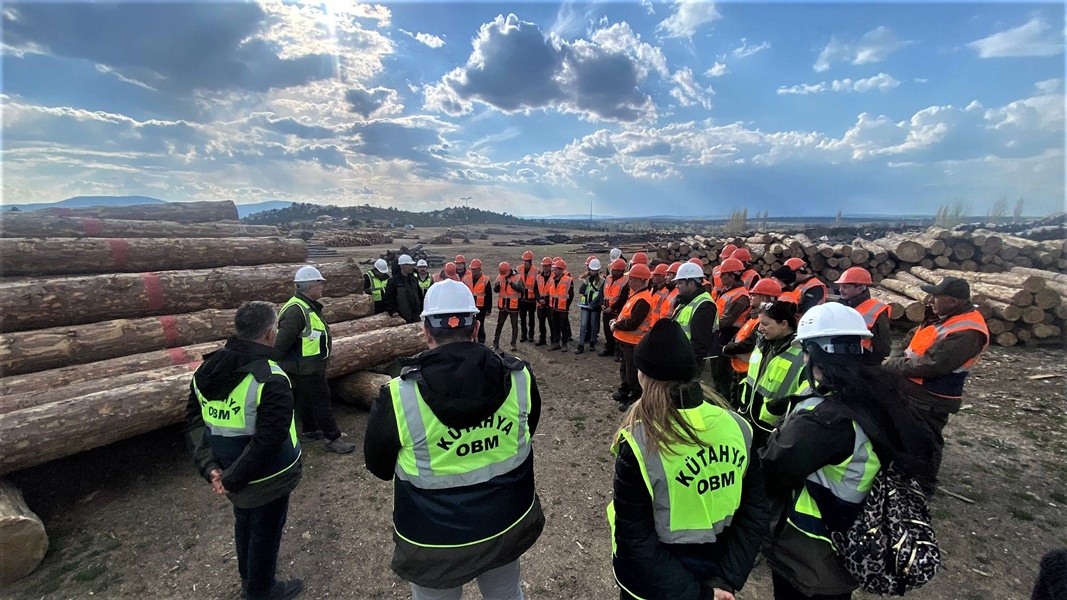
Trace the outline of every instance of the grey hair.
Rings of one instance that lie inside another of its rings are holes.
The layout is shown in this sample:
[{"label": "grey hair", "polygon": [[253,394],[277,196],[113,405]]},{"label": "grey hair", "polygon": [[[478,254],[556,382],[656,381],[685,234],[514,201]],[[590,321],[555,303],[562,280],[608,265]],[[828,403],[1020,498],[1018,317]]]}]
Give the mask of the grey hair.
[{"label": "grey hair", "polygon": [[269,331],[277,327],[277,315],[275,307],[272,303],[261,301],[251,301],[243,304],[237,311],[235,317],[235,327],[237,337],[242,340],[253,341],[263,338]]}]

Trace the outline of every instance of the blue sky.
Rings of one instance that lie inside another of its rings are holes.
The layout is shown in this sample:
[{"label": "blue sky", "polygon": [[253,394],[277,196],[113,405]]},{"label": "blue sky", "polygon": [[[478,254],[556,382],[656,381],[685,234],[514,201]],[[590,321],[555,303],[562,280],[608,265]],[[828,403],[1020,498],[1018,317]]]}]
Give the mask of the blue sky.
[{"label": "blue sky", "polygon": [[722,215],[739,206],[780,216],[850,214],[933,214],[941,204],[964,200],[979,215],[1000,199],[1025,198],[1026,214],[1064,210],[1064,4],[1023,4],[611,2],[607,3],[422,3],[368,4],[331,0],[323,3],[5,3],[3,10],[3,202],[49,202],[76,195],[147,195],[169,200],[231,199],[240,204],[281,200],[349,205],[368,204],[425,210],[460,204],[466,196],[475,207],[533,216],[594,212],[618,215]]}]

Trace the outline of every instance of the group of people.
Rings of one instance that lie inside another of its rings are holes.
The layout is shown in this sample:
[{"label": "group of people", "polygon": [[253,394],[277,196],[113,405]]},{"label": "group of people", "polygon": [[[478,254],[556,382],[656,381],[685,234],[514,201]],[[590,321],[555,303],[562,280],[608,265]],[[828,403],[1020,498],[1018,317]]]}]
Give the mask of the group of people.
[{"label": "group of people", "polygon": [[[621,382],[614,396],[625,413],[611,447],[616,458],[613,500],[608,507],[614,573],[622,598],[729,598],[744,585],[760,551],[773,572],[774,598],[849,598],[857,585],[836,555],[830,537],[853,523],[879,469],[894,465],[933,492],[948,414],[959,410],[964,381],[988,343],[989,335],[963,280],[951,278],[923,289],[932,295],[930,317],[907,338],[903,355],[889,358],[885,308],[869,296],[870,275],[850,269],[838,281],[841,301],[830,302],[827,287],[796,260],[764,279],[748,266],[749,251],[730,247],[707,278],[703,263],[651,264],[643,253],[612,257],[607,278],[600,278],[600,261],[591,257],[577,287],[582,315],[578,348],[595,349],[598,323],[608,332],[603,355],[618,355]],[[460,598],[463,584],[476,579],[485,598],[522,599],[519,559],[540,536],[546,522],[535,488],[532,441],[540,420],[541,396],[529,363],[496,350],[503,323],[521,318],[520,340],[534,342],[534,316],[550,324],[552,348],[566,348],[574,282],[562,259],[545,259],[538,271],[528,251],[518,270],[503,262],[492,286],[477,261],[458,256],[433,278],[408,257],[399,257],[400,277],[414,276],[417,294],[376,266],[366,287],[383,309],[421,323],[429,349],[407,360],[373,405],[364,442],[366,468],[394,485],[394,572],[411,583],[413,599]],[[237,554],[243,598],[293,598],[303,590],[301,580],[276,581],[275,564],[290,493],[300,480],[300,442],[317,438],[346,443],[303,381],[329,358],[329,336],[318,301],[325,281],[312,267],[302,267],[295,277],[297,292],[277,315],[269,303],[250,302],[236,311],[236,336],[202,363],[191,383],[186,430],[200,474],[234,503]],[[494,291],[500,312],[493,347],[484,344],[484,323]],[[538,344],[546,343],[543,323]]]}]

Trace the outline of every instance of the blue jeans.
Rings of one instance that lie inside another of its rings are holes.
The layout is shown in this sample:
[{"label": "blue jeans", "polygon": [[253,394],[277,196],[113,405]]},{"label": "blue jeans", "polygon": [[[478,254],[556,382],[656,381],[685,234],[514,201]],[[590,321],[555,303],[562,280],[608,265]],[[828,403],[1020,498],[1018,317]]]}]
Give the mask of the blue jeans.
[{"label": "blue jeans", "polygon": [[[508,564],[485,572],[477,577],[477,584],[484,600],[523,600],[524,597],[521,588],[519,559]],[[462,596],[462,586],[446,589],[434,589],[411,584],[412,590],[412,600],[459,600]]]},{"label": "blue jeans", "polygon": [[592,347],[596,344],[599,332],[601,317],[601,311],[597,311],[581,309],[580,322],[580,331],[578,343],[581,346],[587,343]]},{"label": "blue jeans", "polygon": [[235,522],[235,541],[240,578],[247,583],[248,596],[254,597],[267,595],[275,584],[275,573],[280,543],[286,520],[289,498],[289,494],[260,507],[245,509],[234,506]]}]

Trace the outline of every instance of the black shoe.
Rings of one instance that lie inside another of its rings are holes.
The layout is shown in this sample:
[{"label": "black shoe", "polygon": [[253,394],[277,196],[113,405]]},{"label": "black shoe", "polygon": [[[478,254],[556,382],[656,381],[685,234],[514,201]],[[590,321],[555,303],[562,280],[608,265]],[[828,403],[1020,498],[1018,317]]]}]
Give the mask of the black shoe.
[{"label": "black shoe", "polygon": [[539,339],[535,344],[535,346],[542,346],[546,345],[546,341],[543,337],[542,339]]},{"label": "black shoe", "polygon": [[610,351],[606,349],[605,349],[598,352],[597,351],[597,356],[603,357],[612,356],[614,355],[614,350]]},{"label": "black shoe", "polygon": [[561,347],[561,351],[563,352],[567,352],[569,351],[568,344],[567,342],[564,342]]},{"label": "black shoe", "polygon": [[615,358],[615,362],[620,363],[622,362],[622,357],[620,356],[616,356]]},{"label": "black shoe", "polygon": [[277,581],[268,594],[260,596],[255,596],[251,595],[246,592],[242,594],[242,598],[249,600],[290,600],[299,596],[304,591],[304,585],[302,579],[293,579],[285,581]]},{"label": "black shoe", "polygon": [[523,343],[524,343],[528,341],[528,339],[526,335],[522,335],[519,341]]},{"label": "black shoe", "polygon": [[552,345],[547,348],[548,351],[554,351],[562,349],[560,343],[556,342],[555,341]]},{"label": "black shoe", "polygon": [[316,430],[314,431],[304,432],[299,435],[299,440],[302,442],[309,442],[321,440],[324,438],[324,434],[322,430]]},{"label": "black shoe", "polygon": [[510,347],[510,350],[513,352],[517,351],[517,346],[514,342]]},{"label": "black shoe", "polygon": [[620,390],[616,390],[616,391],[612,393],[611,398],[614,401],[620,403],[625,402],[629,394]]},{"label": "black shoe", "polygon": [[617,405],[619,412],[625,412],[629,409],[632,404],[633,403],[627,402],[619,402]]},{"label": "black shoe", "polygon": [[584,353],[584,346],[580,345],[578,345],[575,350],[575,354],[580,354]]}]

